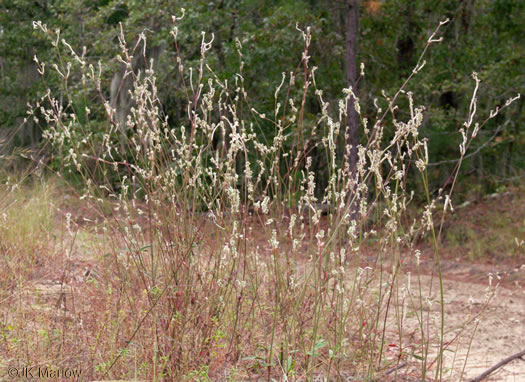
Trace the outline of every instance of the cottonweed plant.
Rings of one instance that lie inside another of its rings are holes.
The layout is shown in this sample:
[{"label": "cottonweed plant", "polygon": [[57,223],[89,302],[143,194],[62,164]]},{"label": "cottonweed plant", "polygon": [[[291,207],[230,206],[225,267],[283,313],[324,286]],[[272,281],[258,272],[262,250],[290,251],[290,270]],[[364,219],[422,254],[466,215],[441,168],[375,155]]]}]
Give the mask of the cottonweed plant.
[{"label": "cottonweed plant", "polygon": [[[93,336],[86,336],[94,377],[134,377],[155,380],[245,380],[253,377],[270,380],[374,380],[394,376],[407,361],[421,378],[445,379],[443,354],[457,339],[448,340],[445,322],[445,294],[439,260],[437,209],[452,210],[450,188],[433,198],[428,187],[428,142],[419,135],[425,108],[415,106],[412,94],[403,88],[424,66],[423,56],[430,45],[438,41],[439,27],[433,32],[415,69],[395,96],[376,101],[376,115],[372,121],[362,115],[355,88],[344,89],[337,104],[328,103],[316,86],[315,68],[309,64],[310,30],[299,30],[305,41],[300,71],[284,73],[274,95],[274,112],[269,116],[253,108],[244,83],[242,45],[237,41],[240,73],[227,80],[221,78],[208,66],[206,57],[214,38],[203,33],[200,60],[195,67],[186,67],[179,54],[177,39],[179,17],[173,17],[172,35],[176,52],[175,62],[186,103],[184,120],[173,123],[163,115],[152,61],[143,71],[132,65],[133,56],[146,54],[146,38],[142,33],[132,49],[121,32],[119,39],[121,51],[118,59],[133,82],[130,92],[133,104],[125,120],[119,120],[115,106],[104,97],[102,64],[94,65],[46,26],[36,21],[33,26],[48,35],[56,49],[60,64],[46,65],[35,58],[44,82],[49,72],[62,80],[62,99],[49,90],[29,112],[29,117],[46,123],[45,135],[57,156],[63,158],[61,169],[83,179],[82,199],[101,213],[92,223],[99,239],[105,277],[98,277],[107,292],[104,308],[109,319],[92,324]],[[423,285],[417,240],[423,233],[433,241],[437,290]],[[347,108],[349,101],[361,116],[361,142],[356,165],[349,163]],[[461,158],[483,124],[474,124],[479,80],[474,73],[475,89],[462,135]],[[405,217],[414,195],[406,179],[420,175],[427,200],[421,215],[410,221]],[[71,88],[79,83],[86,89],[95,89],[102,106],[97,118],[87,107],[77,108]],[[322,110],[314,125],[305,120],[305,103],[310,94],[316,95]],[[397,119],[396,104],[402,98],[408,100],[408,120]],[[269,140],[258,133],[262,126],[271,126],[274,132]],[[92,128],[103,113],[103,132],[95,134]],[[322,175],[312,164],[321,158],[327,162]],[[474,324],[474,316],[465,322],[464,332]],[[410,270],[417,272],[417,282],[410,281]],[[456,178],[461,159],[452,176]]]}]

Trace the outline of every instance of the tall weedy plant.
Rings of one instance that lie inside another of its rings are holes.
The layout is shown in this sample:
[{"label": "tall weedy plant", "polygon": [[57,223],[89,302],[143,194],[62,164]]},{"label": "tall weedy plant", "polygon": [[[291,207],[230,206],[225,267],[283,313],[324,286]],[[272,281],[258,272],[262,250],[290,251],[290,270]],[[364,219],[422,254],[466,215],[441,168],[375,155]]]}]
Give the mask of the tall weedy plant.
[{"label": "tall weedy plant", "polygon": [[[101,212],[95,228],[107,240],[110,256],[100,256],[108,272],[103,281],[112,289],[106,306],[116,318],[99,329],[99,335],[108,334],[108,344],[94,343],[91,349],[98,377],[133,376],[155,380],[185,380],[215,378],[243,379],[255,374],[270,380],[312,379],[320,375],[333,379],[358,378],[370,381],[398,371],[405,361],[416,362],[422,381],[431,375],[438,380],[444,379],[444,351],[453,343],[446,338],[445,295],[439,252],[440,226],[434,217],[435,209],[452,210],[451,195],[462,159],[454,171],[452,187],[433,196],[428,187],[428,141],[420,136],[425,107],[415,105],[412,93],[404,91],[407,84],[425,66],[424,53],[438,40],[439,27],[432,33],[414,71],[394,96],[377,102],[375,118],[364,117],[358,101],[354,105],[361,118],[362,130],[356,171],[351,173],[348,159],[351,148],[345,144],[347,108],[351,95],[358,100],[355,89],[343,89],[341,99],[332,106],[316,86],[315,67],[309,66],[310,31],[300,29],[305,43],[300,72],[284,73],[275,93],[273,115],[265,115],[252,105],[244,85],[242,45],[237,42],[240,72],[228,80],[221,79],[205,61],[214,40],[203,33],[199,65],[187,68],[180,58],[177,40],[179,17],[172,17],[177,66],[186,103],[184,121],[170,121],[163,115],[153,65],[140,72],[132,66],[132,56],[145,53],[146,37],[142,34],[132,50],[120,33],[121,62],[126,68],[125,77],[133,78],[132,107],[126,121],[118,120],[115,108],[104,96],[101,63],[96,68],[44,24],[36,22],[35,27],[49,36],[60,60],[49,68],[35,59],[45,81],[48,69],[61,76],[62,98],[50,91],[36,104],[47,124],[45,135],[61,164],[60,171],[70,171],[83,180],[83,199]],[[421,253],[415,245],[422,233],[432,241],[439,294],[425,283],[419,267]],[[462,128],[461,159],[483,124],[474,123],[479,78],[474,74],[475,88],[465,124]],[[90,108],[76,106],[71,82],[96,91],[104,108],[93,118]],[[408,187],[407,178],[420,176],[426,202],[419,217],[408,219],[414,191]],[[314,93],[322,109],[314,125],[304,119],[306,99]],[[408,100],[407,119],[398,118],[397,103],[402,96]],[[274,133],[269,141],[258,132],[261,125],[273,127]],[[313,171],[313,161],[323,159],[327,165],[324,173]],[[410,270],[417,272],[416,286],[411,284]],[[467,318],[463,333],[476,317]],[[396,357],[387,355],[392,347],[398,350]],[[328,179],[322,189],[318,177]],[[30,112],[37,121],[37,107]],[[438,314],[429,307],[438,304]]]}]

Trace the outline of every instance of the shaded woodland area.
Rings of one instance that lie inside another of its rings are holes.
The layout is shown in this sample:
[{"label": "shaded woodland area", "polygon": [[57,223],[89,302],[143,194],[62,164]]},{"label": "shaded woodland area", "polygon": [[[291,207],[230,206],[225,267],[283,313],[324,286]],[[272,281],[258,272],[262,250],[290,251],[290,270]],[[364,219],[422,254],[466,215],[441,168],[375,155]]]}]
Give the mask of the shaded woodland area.
[{"label": "shaded woodland area", "polygon": [[[476,71],[482,81],[477,101],[479,115],[488,116],[489,110],[502,106],[509,96],[523,91],[525,81],[524,64],[523,26],[519,23],[525,16],[525,5],[520,0],[467,0],[427,1],[357,1],[357,58],[348,57],[348,6],[354,1],[261,1],[257,0],[183,1],[116,1],[4,0],[0,6],[0,135],[4,140],[3,153],[11,153],[14,148],[27,148],[49,159],[49,149],[42,150],[42,131],[47,125],[29,120],[23,124],[28,105],[43,94],[45,87],[36,71],[35,54],[42,60],[60,60],[50,43],[33,29],[32,21],[40,20],[53,30],[59,28],[61,36],[79,51],[86,46],[86,61],[102,64],[104,97],[117,107],[120,119],[124,120],[128,112],[130,80],[123,81],[115,97],[123,72],[114,58],[118,51],[119,22],[123,25],[129,45],[133,47],[141,32],[148,38],[146,57],[155,59],[162,111],[169,119],[170,126],[179,126],[185,122],[184,96],[175,58],[178,54],[188,65],[199,66],[201,31],[215,36],[207,61],[220,78],[233,80],[232,76],[239,70],[236,41],[243,44],[244,83],[254,108],[268,114],[274,109],[273,94],[284,72],[295,70],[302,54],[301,36],[295,27],[311,27],[312,37],[309,66],[317,68],[315,79],[325,101],[333,103],[350,82],[344,74],[350,59],[359,72],[360,62],[365,64],[365,75],[358,80],[358,95],[365,118],[375,115],[377,106],[386,109],[387,101],[381,96],[392,97],[414,67],[430,33],[440,21],[449,18],[450,22],[443,27],[443,43],[433,45],[425,58],[425,66],[405,90],[414,93],[417,103],[426,107],[421,134],[430,139],[430,162],[436,174],[433,189],[443,184],[457,161],[460,138],[458,131],[465,118],[473,88],[471,73]],[[522,153],[524,145],[524,111],[522,98],[484,126],[463,164],[457,197],[474,189],[479,195],[494,192],[506,183],[522,177],[525,161]],[[92,111],[90,128],[95,132],[103,129],[95,123],[101,107],[96,92],[73,87],[69,95],[78,108],[87,107]],[[321,111],[320,103],[312,93],[305,104],[304,123],[312,128]],[[180,13],[180,8],[186,8],[187,16],[179,26],[179,55],[170,39],[171,15]],[[272,126],[262,124],[259,133],[270,139],[276,134]],[[59,78],[45,79],[52,90],[61,88]],[[314,162],[318,172],[325,168],[324,158],[318,156]],[[135,70],[146,64],[136,55]],[[401,111],[397,118],[406,118]]]}]

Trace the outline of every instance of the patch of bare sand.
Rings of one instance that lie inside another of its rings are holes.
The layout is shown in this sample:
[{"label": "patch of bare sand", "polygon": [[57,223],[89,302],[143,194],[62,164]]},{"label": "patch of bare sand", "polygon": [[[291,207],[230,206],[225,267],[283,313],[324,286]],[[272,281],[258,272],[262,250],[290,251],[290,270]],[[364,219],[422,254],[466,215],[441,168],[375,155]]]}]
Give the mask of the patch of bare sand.
[{"label": "patch of bare sand", "polygon": [[[461,337],[448,346],[444,354],[445,373],[442,380],[451,381],[467,381],[479,375],[502,360],[525,349],[525,288],[497,288],[488,305],[483,311],[487,297],[487,286],[480,283],[450,279],[444,279],[445,301],[445,344],[455,339],[465,326],[465,322],[483,310],[472,338],[472,334],[476,322],[471,322],[462,333]],[[424,310],[429,313],[430,319],[423,324],[429,325],[430,333],[434,335],[438,332],[440,320],[439,283],[436,277],[425,275],[420,277],[424,297],[428,295],[432,304],[424,303]],[[485,381],[525,381],[525,361],[516,359],[493,373]],[[407,313],[403,320],[403,332],[406,333],[403,345],[407,349],[414,348],[416,354],[421,342],[419,338],[419,322],[416,315]],[[417,374],[421,367],[419,361],[407,359],[408,365],[399,370],[393,380],[409,380]],[[436,364],[431,362],[436,357],[438,348],[435,346],[430,349],[430,368],[429,377],[433,377]],[[412,274],[410,291],[414,297],[419,295],[417,279]],[[399,356],[399,349],[393,347],[387,349],[387,356],[394,360]],[[394,344],[396,340],[396,330],[388,330],[387,336]],[[389,328],[395,328],[395,318],[392,314],[387,324]],[[414,311],[409,302],[407,312]],[[407,278],[400,281],[406,285]],[[472,343],[469,351],[469,343],[472,339]],[[493,284],[497,282],[495,277]]]},{"label": "patch of bare sand", "polygon": [[[525,290],[516,288],[515,290],[499,288],[480,318],[477,330],[473,339],[465,370],[467,380],[480,374],[503,359],[525,349]],[[446,321],[448,326],[452,327],[460,325],[468,311],[469,300],[472,296],[475,305],[480,306],[487,292],[486,287],[468,282],[446,280],[445,285],[450,303],[446,311],[447,316]],[[495,372],[486,380],[501,381],[525,381],[525,362],[516,359]],[[456,356],[456,363],[463,365],[466,355],[466,348],[464,347]],[[445,362],[450,361],[452,355],[446,352]],[[453,375],[458,375],[455,367]]]}]

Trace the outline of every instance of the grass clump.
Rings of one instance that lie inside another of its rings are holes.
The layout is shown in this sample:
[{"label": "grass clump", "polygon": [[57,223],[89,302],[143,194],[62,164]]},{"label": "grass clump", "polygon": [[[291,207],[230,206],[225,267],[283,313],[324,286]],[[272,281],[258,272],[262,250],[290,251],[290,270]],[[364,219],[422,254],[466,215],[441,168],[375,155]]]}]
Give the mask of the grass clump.
[{"label": "grass clump", "polygon": [[53,231],[55,212],[53,205],[56,195],[55,186],[51,183],[42,180],[26,181],[7,176],[0,186],[0,225],[1,249],[3,253],[4,263],[3,270],[12,276],[2,279],[7,280],[16,275],[22,275],[24,270],[39,261],[39,257],[47,251],[45,245]]},{"label": "grass clump", "polygon": [[525,212],[522,194],[523,190],[519,187],[515,187],[506,192],[492,194],[474,203],[470,204],[468,209],[464,208],[459,209],[455,217],[449,221],[448,226],[444,231],[443,244],[456,252],[466,256],[470,261],[493,262],[503,262],[518,265],[525,254],[521,241],[525,238],[525,224],[524,220]]}]

